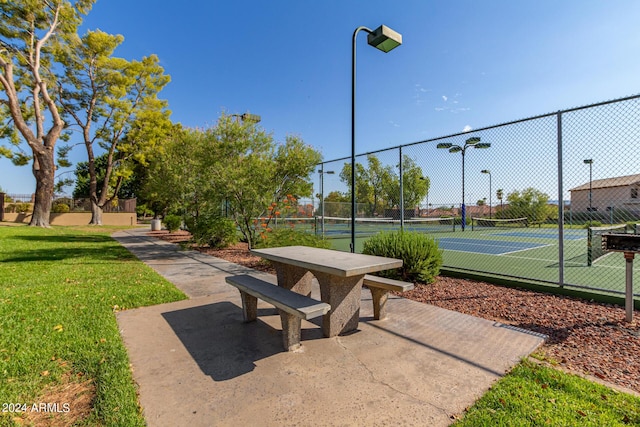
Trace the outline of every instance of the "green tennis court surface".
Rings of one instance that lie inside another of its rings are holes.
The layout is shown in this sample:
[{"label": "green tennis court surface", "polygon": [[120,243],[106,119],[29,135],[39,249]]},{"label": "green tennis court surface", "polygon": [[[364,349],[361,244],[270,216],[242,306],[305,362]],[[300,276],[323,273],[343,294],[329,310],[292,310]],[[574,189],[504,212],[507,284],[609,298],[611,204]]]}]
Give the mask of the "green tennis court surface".
[{"label": "green tennis court surface", "polygon": [[[443,231],[430,233],[439,243],[439,247],[443,250],[443,267],[458,269],[475,273],[483,273],[503,276],[507,278],[532,280],[551,285],[558,284],[560,270],[559,257],[560,248],[557,228],[513,228],[487,227],[472,231],[468,228],[463,232],[456,227],[456,232]],[[587,289],[594,292],[624,294],[625,286],[625,261],[622,253],[609,253],[596,260],[589,267],[587,261],[587,229],[564,229],[563,233],[564,253],[564,284],[570,287]],[[333,249],[349,251],[350,238],[345,235],[331,239]],[[361,253],[363,244],[368,236],[359,236],[356,232],[356,251]],[[634,263],[634,277],[640,277],[640,255],[638,262]],[[640,298],[640,286],[634,286],[634,295]],[[601,244],[597,241],[592,244]]]}]

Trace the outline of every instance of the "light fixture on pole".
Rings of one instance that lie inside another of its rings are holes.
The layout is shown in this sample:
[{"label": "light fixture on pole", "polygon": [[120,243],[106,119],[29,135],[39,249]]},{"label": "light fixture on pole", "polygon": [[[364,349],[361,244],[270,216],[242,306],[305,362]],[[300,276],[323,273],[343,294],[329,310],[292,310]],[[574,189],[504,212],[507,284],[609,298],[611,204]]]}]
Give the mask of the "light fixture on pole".
[{"label": "light fixture on pole", "polygon": [[[235,119],[237,124],[240,121],[244,122],[248,122],[256,124],[261,121],[261,115],[251,114],[247,112],[241,114],[231,114],[230,117]],[[224,214],[225,218],[228,218],[229,212],[228,214],[229,208],[229,203],[227,197],[224,200]]]},{"label": "light fixture on pole", "polygon": [[322,168],[317,171],[320,175],[320,181],[321,203],[321,231],[323,239],[324,237],[324,222],[325,212],[324,208],[325,204],[324,195],[324,188],[323,184],[324,178],[324,174],[333,174],[336,172],[332,171],[326,171]]},{"label": "light fixture on pole", "polygon": [[492,145],[489,143],[480,143],[481,137],[469,137],[463,146],[457,145],[450,143],[441,143],[437,144],[437,148],[442,149],[447,149],[451,153],[461,152],[462,156],[462,195],[461,216],[462,221],[461,226],[463,231],[465,230],[466,222],[465,190],[465,153],[468,148],[474,148],[481,149],[488,148]]},{"label": "light fixture on pole", "polygon": [[352,68],[351,107],[351,238],[350,249],[352,253],[355,252],[355,230],[356,208],[356,199],[355,178],[356,174],[355,167],[355,113],[356,69],[356,42],[357,34],[361,31],[365,31],[368,35],[367,40],[368,44],[386,53],[398,46],[402,44],[402,35],[387,27],[382,25],[373,31],[366,27],[360,26],[354,31],[352,39]]},{"label": "light fixture on pole", "polygon": [[586,159],[582,162],[589,165],[589,218],[589,226],[591,226],[592,220],[592,171],[593,159]]},{"label": "light fixture on pole", "polygon": [[261,120],[261,115],[251,114],[247,112],[246,113],[240,114],[231,114],[230,116],[237,119],[241,120],[243,122],[259,123]]},{"label": "light fixture on pole", "polygon": [[490,175],[489,176],[489,196],[490,194],[489,201],[489,214],[490,220],[492,217],[492,178],[490,170],[486,169],[483,170],[481,170],[481,173]]}]

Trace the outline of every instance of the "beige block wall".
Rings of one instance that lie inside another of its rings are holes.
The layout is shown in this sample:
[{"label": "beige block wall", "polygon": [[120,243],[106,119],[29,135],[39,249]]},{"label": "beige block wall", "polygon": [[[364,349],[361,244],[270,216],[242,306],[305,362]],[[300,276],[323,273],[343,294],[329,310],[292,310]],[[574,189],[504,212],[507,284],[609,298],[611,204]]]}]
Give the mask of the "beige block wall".
[{"label": "beige block wall", "polygon": [[[592,190],[592,206],[597,209],[598,212],[606,212],[606,208],[609,206],[613,206],[616,208],[625,208],[631,199],[630,197],[631,191],[630,187],[627,186],[623,187],[612,187]],[[585,190],[571,191],[571,209],[575,212],[579,212],[588,211],[589,203],[589,189]]]},{"label": "beige block wall", "polygon": [[[54,213],[50,214],[50,225],[72,226],[77,225],[88,225],[91,219],[91,212],[73,212],[71,213]],[[137,218],[135,213],[103,213],[103,225],[129,226],[137,224]],[[4,222],[25,223],[29,223],[31,219],[31,213],[24,214],[16,213],[4,213]]]}]

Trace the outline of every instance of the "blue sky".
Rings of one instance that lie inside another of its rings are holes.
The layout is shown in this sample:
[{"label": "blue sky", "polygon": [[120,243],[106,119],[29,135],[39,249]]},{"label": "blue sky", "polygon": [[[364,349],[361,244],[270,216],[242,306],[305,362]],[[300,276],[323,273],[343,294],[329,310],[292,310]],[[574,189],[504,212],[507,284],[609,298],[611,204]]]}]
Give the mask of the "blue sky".
[{"label": "blue sky", "polygon": [[[359,35],[357,45],[357,152],[366,152],[638,93],[640,69],[640,32],[637,28],[640,1],[564,1],[376,1],[229,1],[205,0],[180,3],[145,0],[98,0],[85,22],[85,27],[124,35],[125,41],[115,54],[132,60],[156,53],[172,81],[160,95],[169,101],[173,121],[192,127],[212,126],[222,111],[234,114],[248,111],[262,116],[261,125],[279,140],[292,133],[322,152],[325,161],[350,155],[351,37],[356,27],[363,25],[373,29],[383,23],[403,35],[403,45],[386,54],[367,46],[365,33]],[[35,186],[30,167],[15,168],[7,159],[0,159],[0,188],[10,193],[33,193]],[[87,155],[77,146],[71,160],[82,161]]]}]

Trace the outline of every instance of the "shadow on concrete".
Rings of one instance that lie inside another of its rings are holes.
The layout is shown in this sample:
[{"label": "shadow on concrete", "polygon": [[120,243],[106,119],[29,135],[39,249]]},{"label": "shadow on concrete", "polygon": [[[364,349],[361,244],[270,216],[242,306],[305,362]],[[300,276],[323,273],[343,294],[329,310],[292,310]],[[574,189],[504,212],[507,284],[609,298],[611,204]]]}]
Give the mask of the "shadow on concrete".
[{"label": "shadow on concrete", "polygon": [[[273,317],[268,319],[279,326],[280,322],[277,310],[273,308],[259,308],[257,321],[248,323],[244,322],[241,308],[231,302],[220,302],[191,308],[162,313],[163,317],[171,327],[204,374],[217,381],[229,380],[250,372],[256,368],[255,362],[284,351],[282,340],[282,331],[271,326],[260,318]],[[311,324],[303,322],[303,327],[301,335],[303,346],[305,341],[323,338],[321,329],[317,326],[309,328]]]}]

